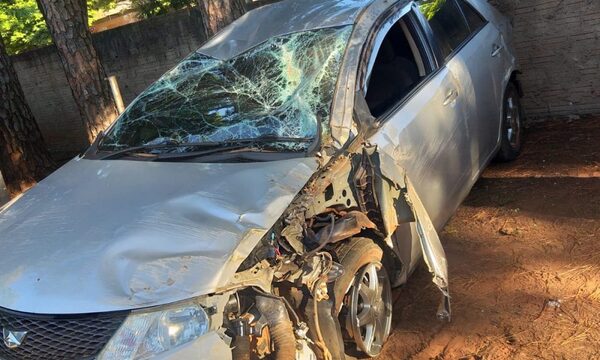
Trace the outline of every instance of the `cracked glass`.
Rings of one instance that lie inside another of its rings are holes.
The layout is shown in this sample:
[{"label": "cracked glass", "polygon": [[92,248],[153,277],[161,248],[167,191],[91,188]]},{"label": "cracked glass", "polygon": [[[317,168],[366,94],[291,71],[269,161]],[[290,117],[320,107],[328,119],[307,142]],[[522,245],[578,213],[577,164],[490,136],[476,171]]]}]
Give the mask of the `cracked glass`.
[{"label": "cracked glass", "polygon": [[[193,53],[138,96],[107,132],[99,145],[99,148],[116,150],[129,147],[176,142],[183,143],[228,142],[266,137],[278,137],[300,139],[314,139],[322,128],[322,136],[327,136],[332,101],[343,55],[351,32],[351,26],[345,26],[299,32],[273,38],[229,60],[219,60],[197,52]],[[311,142],[281,142],[272,144],[282,150],[302,151],[307,149]]]}]

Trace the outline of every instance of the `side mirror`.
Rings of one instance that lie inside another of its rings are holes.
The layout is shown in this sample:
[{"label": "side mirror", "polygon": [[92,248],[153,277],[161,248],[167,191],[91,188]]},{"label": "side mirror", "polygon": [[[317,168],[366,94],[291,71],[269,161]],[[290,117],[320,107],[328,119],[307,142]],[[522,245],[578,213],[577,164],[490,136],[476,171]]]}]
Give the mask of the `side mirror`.
[{"label": "side mirror", "polygon": [[358,126],[359,130],[365,134],[370,134],[379,128],[379,123],[377,119],[372,115],[367,102],[365,96],[362,91],[357,91],[355,95],[354,104],[353,116]]}]

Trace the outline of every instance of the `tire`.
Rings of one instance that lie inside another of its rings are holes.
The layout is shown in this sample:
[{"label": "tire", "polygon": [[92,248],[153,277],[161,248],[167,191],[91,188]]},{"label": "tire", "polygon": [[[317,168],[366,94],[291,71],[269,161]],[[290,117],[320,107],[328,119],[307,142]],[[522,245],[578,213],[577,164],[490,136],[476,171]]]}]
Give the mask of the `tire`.
[{"label": "tire", "polygon": [[[356,345],[357,357],[376,357],[380,352],[391,330],[392,304],[391,286],[386,269],[382,264],[384,251],[369,238],[353,238],[336,249],[337,260],[344,266],[344,274],[337,279],[334,288],[336,303],[341,299],[343,304],[338,308],[340,321],[347,334]],[[354,349],[347,348],[347,352],[352,353]],[[362,317],[364,324],[359,322]]]},{"label": "tire", "polygon": [[495,159],[496,161],[505,162],[515,160],[521,152],[523,132],[523,112],[520,101],[519,91],[514,83],[510,82],[505,91],[503,103],[503,115],[501,127],[501,145]]}]

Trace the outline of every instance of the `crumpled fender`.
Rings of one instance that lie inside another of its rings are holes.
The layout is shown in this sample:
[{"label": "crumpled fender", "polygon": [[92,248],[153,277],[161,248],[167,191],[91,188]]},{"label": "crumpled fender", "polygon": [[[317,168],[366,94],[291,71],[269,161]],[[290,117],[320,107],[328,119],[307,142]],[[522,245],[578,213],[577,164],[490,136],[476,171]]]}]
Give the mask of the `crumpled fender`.
[{"label": "crumpled fender", "polygon": [[[397,197],[396,201],[402,196],[412,211],[413,219],[416,225],[417,232],[425,261],[428,268],[433,277],[433,282],[442,293],[442,299],[439,306],[437,315],[440,320],[446,319],[450,320],[451,314],[448,274],[448,268],[446,256],[438,234],[428,213],[413,185],[408,174],[387,154],[375,152],[379,157],[380,169],[382,176],[393,183],[398,191],[378,195],[384,197],[390,194]],[[397,207],[388,206],[382,210],[385,225],[388,232],[393,231],[399,224],[398,218],[402,218],[406,214],[399,214],[394,211]],[[390,212],[394,212],[393,216],[387,216]]]}]

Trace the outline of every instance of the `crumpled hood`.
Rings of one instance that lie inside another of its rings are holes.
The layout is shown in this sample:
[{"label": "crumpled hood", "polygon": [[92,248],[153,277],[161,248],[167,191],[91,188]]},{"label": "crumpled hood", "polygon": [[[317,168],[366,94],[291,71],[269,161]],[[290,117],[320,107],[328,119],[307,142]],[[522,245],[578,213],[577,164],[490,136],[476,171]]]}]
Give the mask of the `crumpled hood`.
[{"label": "crumpled hood", "polygon": [[230,277],[264,234],[270,229],[317,168],[317,162],[309,157],[271,162],[222,164],[190,163],[162,163],[118,160],[108,161],[77,159],[70,162],[0,212],[0,307],[24,312],[50,314],[84,313],[123,310],[168,303],[212,292],[227,283]]}]

